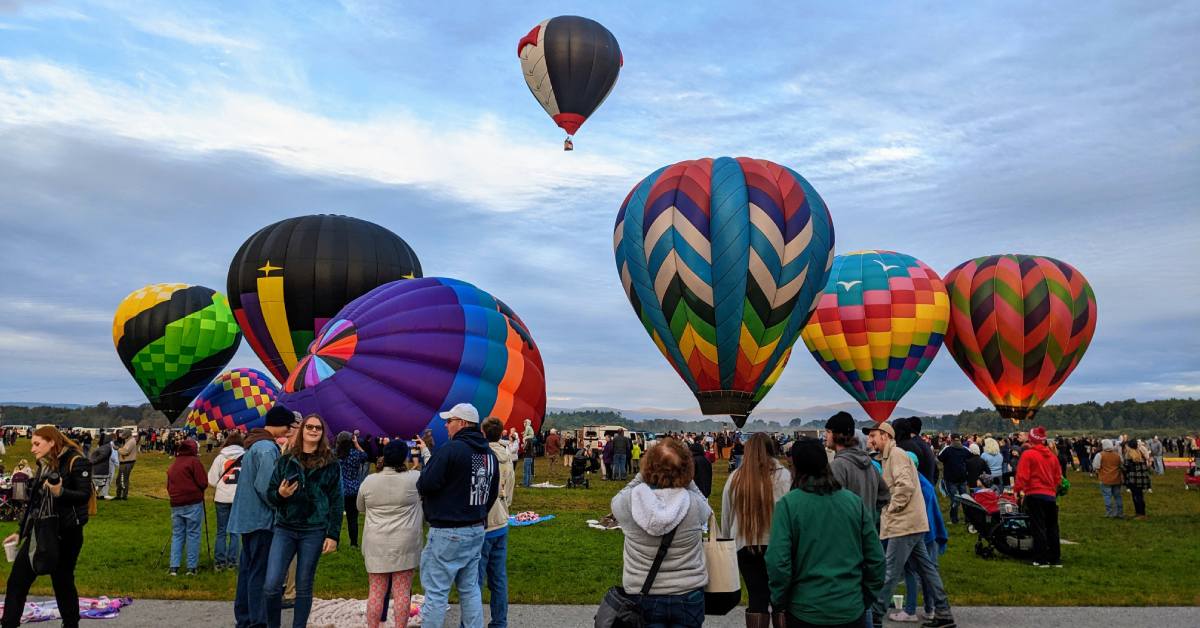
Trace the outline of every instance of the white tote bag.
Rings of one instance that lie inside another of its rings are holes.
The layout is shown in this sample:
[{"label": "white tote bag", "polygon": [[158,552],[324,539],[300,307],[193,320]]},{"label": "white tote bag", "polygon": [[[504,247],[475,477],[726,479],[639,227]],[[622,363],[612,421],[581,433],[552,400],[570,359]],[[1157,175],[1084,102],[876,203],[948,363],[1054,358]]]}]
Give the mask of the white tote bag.
[{"label": "white tote bag", "polygon": [[723,539],[719,537],[719,530],[714,515],[710,515],[709,524],[709,537],[703,542],[703,547],[709,579],[705,589],[705,614],[710,615],[725,615],[741,602],[741,586],[734,539]]}]

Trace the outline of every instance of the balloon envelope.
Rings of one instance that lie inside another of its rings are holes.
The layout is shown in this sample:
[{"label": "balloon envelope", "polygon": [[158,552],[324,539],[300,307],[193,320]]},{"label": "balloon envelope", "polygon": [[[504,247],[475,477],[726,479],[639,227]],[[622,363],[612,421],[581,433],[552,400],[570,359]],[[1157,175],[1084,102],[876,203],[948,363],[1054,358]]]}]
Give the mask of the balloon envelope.
[{"label": "balloon envelope", "polygon": [[1080,272],[1069,264],[1049,257],[1011,254],[981,257],[962,263],[946,276],[946,285],[950,295],[951,317],[946,346],[962,370],[1005,418],[1017,421],[1031,418],[1064,382],[1077,365],[1089,345],[1097,324],[1097,304],[1091,286]]},{"label": "balloon envelope", "polygon": [[949,304],[946,289],[938,274],[922,262],[906,254],[887,251],[860,251],[837,256],[815,312],[801,335],[809,351],[826,372],[878,422],[887,420],[897,403],[926,371],[942,344],[948,326]]},{"label": "balloon envelope", "polygon": [[658,348],[697,397],[703,414],[730,414],[739,427],[778,378],[826,280],[833,257],[834,231],[828,210],[817,192],[796,172],[766,160],[726,157],[682,162],[657,170],[634,187],[618,214],[613,240],[617,269],[634,311]]},{"label": "balloon envelope", "polygon": [[174,422],[202,389],[227,365],[239,346],[241,334],[225,296],[209,288],[184,284],[153,284],[131,293],[118,305],[113,324],[113,340],[119,357],[155,409],[161,411],[170,421]]},{"label": "balloon envelope", "polygon": [[228,370],[218,376],[204,388],[190,406],[185,421],[185,427],[193,432],[212,434],[231,429],[245,431],[264,426],[265,414],[274,404],[280,390],[269,376],[257,370],[246,368]]},{"label": "balloon envelope", "polygon": [[617,40],[604,26],[590,19],[574,16],[561,16],[541,22],[518,42],[518,53],[526,82],[531,92],[559,127],[572,136],[603,102],[614,86],[623,63],[623,58]]},{"label": "balloon envelope", "polygon": [[322,329],[310,349],[286,382],[280,402],[291,410],[321,415],[334,430],[359,430],[367,434],[412,438],[429,426],[439,441],[445,438],[445,426],[436,414],[464,402],[474,404],[482,417],[499,417],[507,427],[523,428],[524,420],[530,419],[539,430],[547,405],[541,356],[526,326],[508,306],[471,284],[446,278],[425,278],[388,283],[353,301]]},{"label": "balloon envelope", "polygon": [[414,252],[400,237],[379,225],[352,217],[329,215],[313,215],[286,219],[263,228],[246,240],[232,260],[228,275],[228,289],[233,310],[252,348],[268,369],[280,382],[284,381],[321,328],[349,302],[379,286],[392,281],[421,276],[421,267]]}]

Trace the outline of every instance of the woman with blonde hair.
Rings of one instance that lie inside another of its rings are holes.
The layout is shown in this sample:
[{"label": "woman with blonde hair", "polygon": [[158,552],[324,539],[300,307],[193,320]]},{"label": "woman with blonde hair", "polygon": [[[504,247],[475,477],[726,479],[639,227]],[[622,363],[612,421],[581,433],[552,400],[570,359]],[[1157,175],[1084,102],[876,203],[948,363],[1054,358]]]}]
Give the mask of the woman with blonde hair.
[{"label": "woman with blonde hair", "polygon": [[1148,458],[1138,445],[1138,441],[1134,439],[1126,442],[1123,469],[1124,483],[1130,490],[1135,509],[1135,519],[1147,519],[1144,492],[1151,488],[1151,480],[1148,462]]},{"label": "woman with blonde hair", "polygon": [[1003,466],[1004,462],[1003,457],[1000,451],[999,443],[993,438],[989,436],[984,441],[983,453],[981,455],[982,460],[987,463],[989,475],[991,476],[991,480],[990,485],[997,489],[1003,488]]},{"label": "woman with blonde hair", "polygon": [[735,538],[739,570],[746,583],[749,599],[746,615],[747,628],[767,628],[770,624],[770,592],[764,555],[770,539],[770,530],[775,503],[791,489],[792,479],[790,471],[771,455],[771,439],[766,433],[756,433],[745,443],[742,463],[728,479],[722,492],[721,511],[722,538]]},{"label": "woman with blonde hair", "polygon": [[15,628],[19,625],[29,590],[37,577],[31,558],[31,541],[37,522],[36,514],[45,502],[57,518],[57,556],[49,572],[56,601],[62,615],[62,625],[69,628],[79,626],[79,603],[75,580],[75,568],[83,543],[83,527],[88,521],[88,505],[93,493],[88,464],[79,446],[51,425],[37,428],[31,438],[31,452],[35,456],[38,467],[29,483],[29,500],[19,520],[18,531],[4,539],[4,544],[19,543],[18,551],[6,584],[4,610],[0,624],[5,628]]}]

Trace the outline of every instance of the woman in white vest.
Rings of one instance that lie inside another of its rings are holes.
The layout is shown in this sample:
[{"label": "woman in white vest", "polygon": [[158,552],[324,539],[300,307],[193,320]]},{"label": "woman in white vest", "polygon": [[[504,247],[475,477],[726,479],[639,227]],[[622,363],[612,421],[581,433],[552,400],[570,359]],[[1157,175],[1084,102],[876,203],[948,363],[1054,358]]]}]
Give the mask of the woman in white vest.
[{"label": "woman in white vest", "polygon": [[393,440],[385,447],[383,453],[384,467],[381,472],[370,475],[362,482],[357,499],[358,510],[365,513],[365,523],[362,542],[362,551],[370,582],[367,611],[368,627],[377,628],[380,624],[384,602],[390,580],[396,626],[407,626],[413,573],[419,563],[423,544],[421,535],[424,518],[420,496],[416,488],[419,472],[406,469],[410,449],[404,440]]}]

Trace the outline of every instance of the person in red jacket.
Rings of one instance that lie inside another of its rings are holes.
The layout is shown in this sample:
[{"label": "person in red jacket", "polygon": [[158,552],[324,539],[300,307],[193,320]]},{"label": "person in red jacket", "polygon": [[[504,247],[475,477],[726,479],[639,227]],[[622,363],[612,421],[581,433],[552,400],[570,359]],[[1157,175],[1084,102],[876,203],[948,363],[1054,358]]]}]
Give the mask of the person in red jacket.
[{"label": "person in red jacket", "polygon": [[206,471],[197,455],[198,448],[195,440],[187,439],[178,444],[175,460],[167,471],[167,485],[172,515],[172,538],[169,575],[177,576],[183,548],[186,542],[187,553],[187,575],[196,575],[199,561],[201,524],[204,514],[204,495],[209,485]]},{"label": "person in red jacket", "polygon": [[1034,566],[1045,568],[1049,567],[1062,568],[1058,519],[1057,492],[1062,480],[1062,472],[1057,457],[1046,445],[1047,433],[1044,427],[1038,426],[1028,432],[1028,447],[1020,456],[1014,483],[1014,490],[1022,501],[1024,509],[1030,518],[1034,540]]}]

